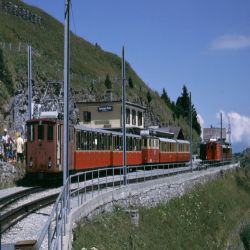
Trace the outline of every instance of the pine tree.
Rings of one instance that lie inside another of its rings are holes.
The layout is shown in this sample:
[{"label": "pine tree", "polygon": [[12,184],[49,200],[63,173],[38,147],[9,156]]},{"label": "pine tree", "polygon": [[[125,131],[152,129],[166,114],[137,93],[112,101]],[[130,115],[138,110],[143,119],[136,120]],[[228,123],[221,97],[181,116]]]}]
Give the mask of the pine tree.
[{"label": "pine tree", "polygon": [[176,115],[179,119],[180,115],[184,117],[188,117],[189,111],[189,96],[188,91],[186,86],[184,85],[182,89],[182,93],[180,97],[177,98],[175,110],[176,110]]},{"label": "pine tree", "polygon": [[148,90],[147,95],[147,99],[149,104],[152,100],[152,98],[150,92]]},{"label": "pine tree", "polygon": [[163,92],[161,96],[161,99],[165,100],[164,101],[167,105],[167,106],[171,108],[171,102],[170,98],[169,98],[167,93],[165,89],[166,88],[163,88]]},{"label": "pine tree", "polygon": [[109,74],[108,75],[107,73],[106,78],[104,83],[107,89],[111,89],[112,87],[112,83],[110,79]]},{"label": "pine tree", "polygon": [[130,88],[131,88],[135,87],[133,86],[133,82],[131,77],[129,77],[128,82]]}]

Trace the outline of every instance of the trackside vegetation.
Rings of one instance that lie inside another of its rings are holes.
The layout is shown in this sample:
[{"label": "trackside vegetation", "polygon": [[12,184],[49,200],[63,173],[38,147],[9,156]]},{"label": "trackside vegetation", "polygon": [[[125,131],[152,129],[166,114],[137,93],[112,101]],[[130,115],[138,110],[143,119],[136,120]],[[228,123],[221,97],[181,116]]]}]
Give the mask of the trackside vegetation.
[{"label": "trackside vegetation", "polygon": [[86,220],[79,223],[74,233],[73,249],[141,249],[206,249],[233,249],[244,249],[243,245],[249,247],[250,228],[246,222],[249,221],[250,203],[250,178],[245,175],[244,171],[237,171],[239,172],[224,175],[220,178],[203,185],[196,186],[193,191],[186,194],[179,198],[175,198],[165,204],[161,204],[154,208],[139,208],[140,217],[139,226],[137,227],[132,224],[129,217],[122,208],[116,207],[113,212],[99,215],[90,220]]}]

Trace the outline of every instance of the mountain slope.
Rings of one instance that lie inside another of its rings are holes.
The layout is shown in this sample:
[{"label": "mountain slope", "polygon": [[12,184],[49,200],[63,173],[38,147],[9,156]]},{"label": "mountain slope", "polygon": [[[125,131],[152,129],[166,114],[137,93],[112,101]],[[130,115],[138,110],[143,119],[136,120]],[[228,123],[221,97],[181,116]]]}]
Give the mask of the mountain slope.
[{"label": "mountain slope", "polygon": [[[0,47],[3,51],[6,66],[11,75],[16,95],[21,95],[17,98],[22,100],[23,108],[19,108],[24,115],[27,104],[27,100],[24,98],[27,88],[27,57],[25,44],[31,44],[33,51],[32,61],[33,65],[34,93],[34,102],[40,103],[46,84],[48,80],[59,81],[63,81],[63,50],[64,32],[63,25],[40,9],[29,6],[20,1],[14,0],[10,1],[17,6],[41,17],[41,24],[35,24],[18,16],[8,13],[4,10],[0,8],[0,41],[2,45]],[[97,100],[102,100],[106,89],[104,83],[107,74],[109,74],[112,84],[113,95],[115,99],[120,99],[121,95],[121,58],[114,54],[102,50],[98,45],[94,45],[71,33],[70,45],[71,49],[71,60],[70,64],[72,93],[74,100],[79,100],[84,101],[93,98]],[[146,85],[135,72],[126,62],[126,79],[132,79],[132,87],[127,86],[127,97],[130,101],[139,103],[148,107],[149,113],[147,121],[147,125],[172,124],[180,125],[187,137],[188,131],[188,127],[185,121],[181,119],[174,122],[172,116],[172,112],[160,97],[159,94],[150,89]],[[5,109],[5,113],[11,113],[11,105]],[[148,102],[147,95],[150,95],[152,101]],[[13,94],[9,93],[9,97]]]}]

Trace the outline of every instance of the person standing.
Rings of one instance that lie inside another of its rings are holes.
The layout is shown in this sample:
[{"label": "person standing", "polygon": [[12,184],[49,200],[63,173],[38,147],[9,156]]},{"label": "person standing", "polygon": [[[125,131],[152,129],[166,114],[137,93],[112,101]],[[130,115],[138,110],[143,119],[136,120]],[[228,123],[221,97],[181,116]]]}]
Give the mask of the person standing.
[{"label": "person standing", "polygon": [[5,127],[4,131],[4,135],[2,137],[3,145],[4,149],[4,153],[5,161],[9,161],[7,160],[9,159],[11,154],[10,144],[11,140],[13,142],[12,138],[11,138],[7,132],[7,130]]},{"label": "person standing", "polygon": [[22,137],[21,136],[21,132],[20,134],[19,132],[18,137],[16,141],[17,149],[16,147],[17,155],[17,162],[19,162],[23,163],[24,155],[23,156],[24,148],[24,141]]}]

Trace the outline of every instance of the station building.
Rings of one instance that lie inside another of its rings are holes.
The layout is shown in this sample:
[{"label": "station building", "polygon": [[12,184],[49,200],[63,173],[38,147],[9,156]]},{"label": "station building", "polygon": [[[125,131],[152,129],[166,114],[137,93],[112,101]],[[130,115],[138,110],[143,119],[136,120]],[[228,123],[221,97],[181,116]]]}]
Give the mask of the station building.
[{"label": "station building", "polygon": [[[82,125],[93,128],[101,128],[107,129],[118,130],[122,128],[122,101],[103,101],[99,102],[77,102],[76,105],[79,111],[79,124]],[[130,102],[126,102],[126,128],[144,129],[144,115],[145,107]]]}]

